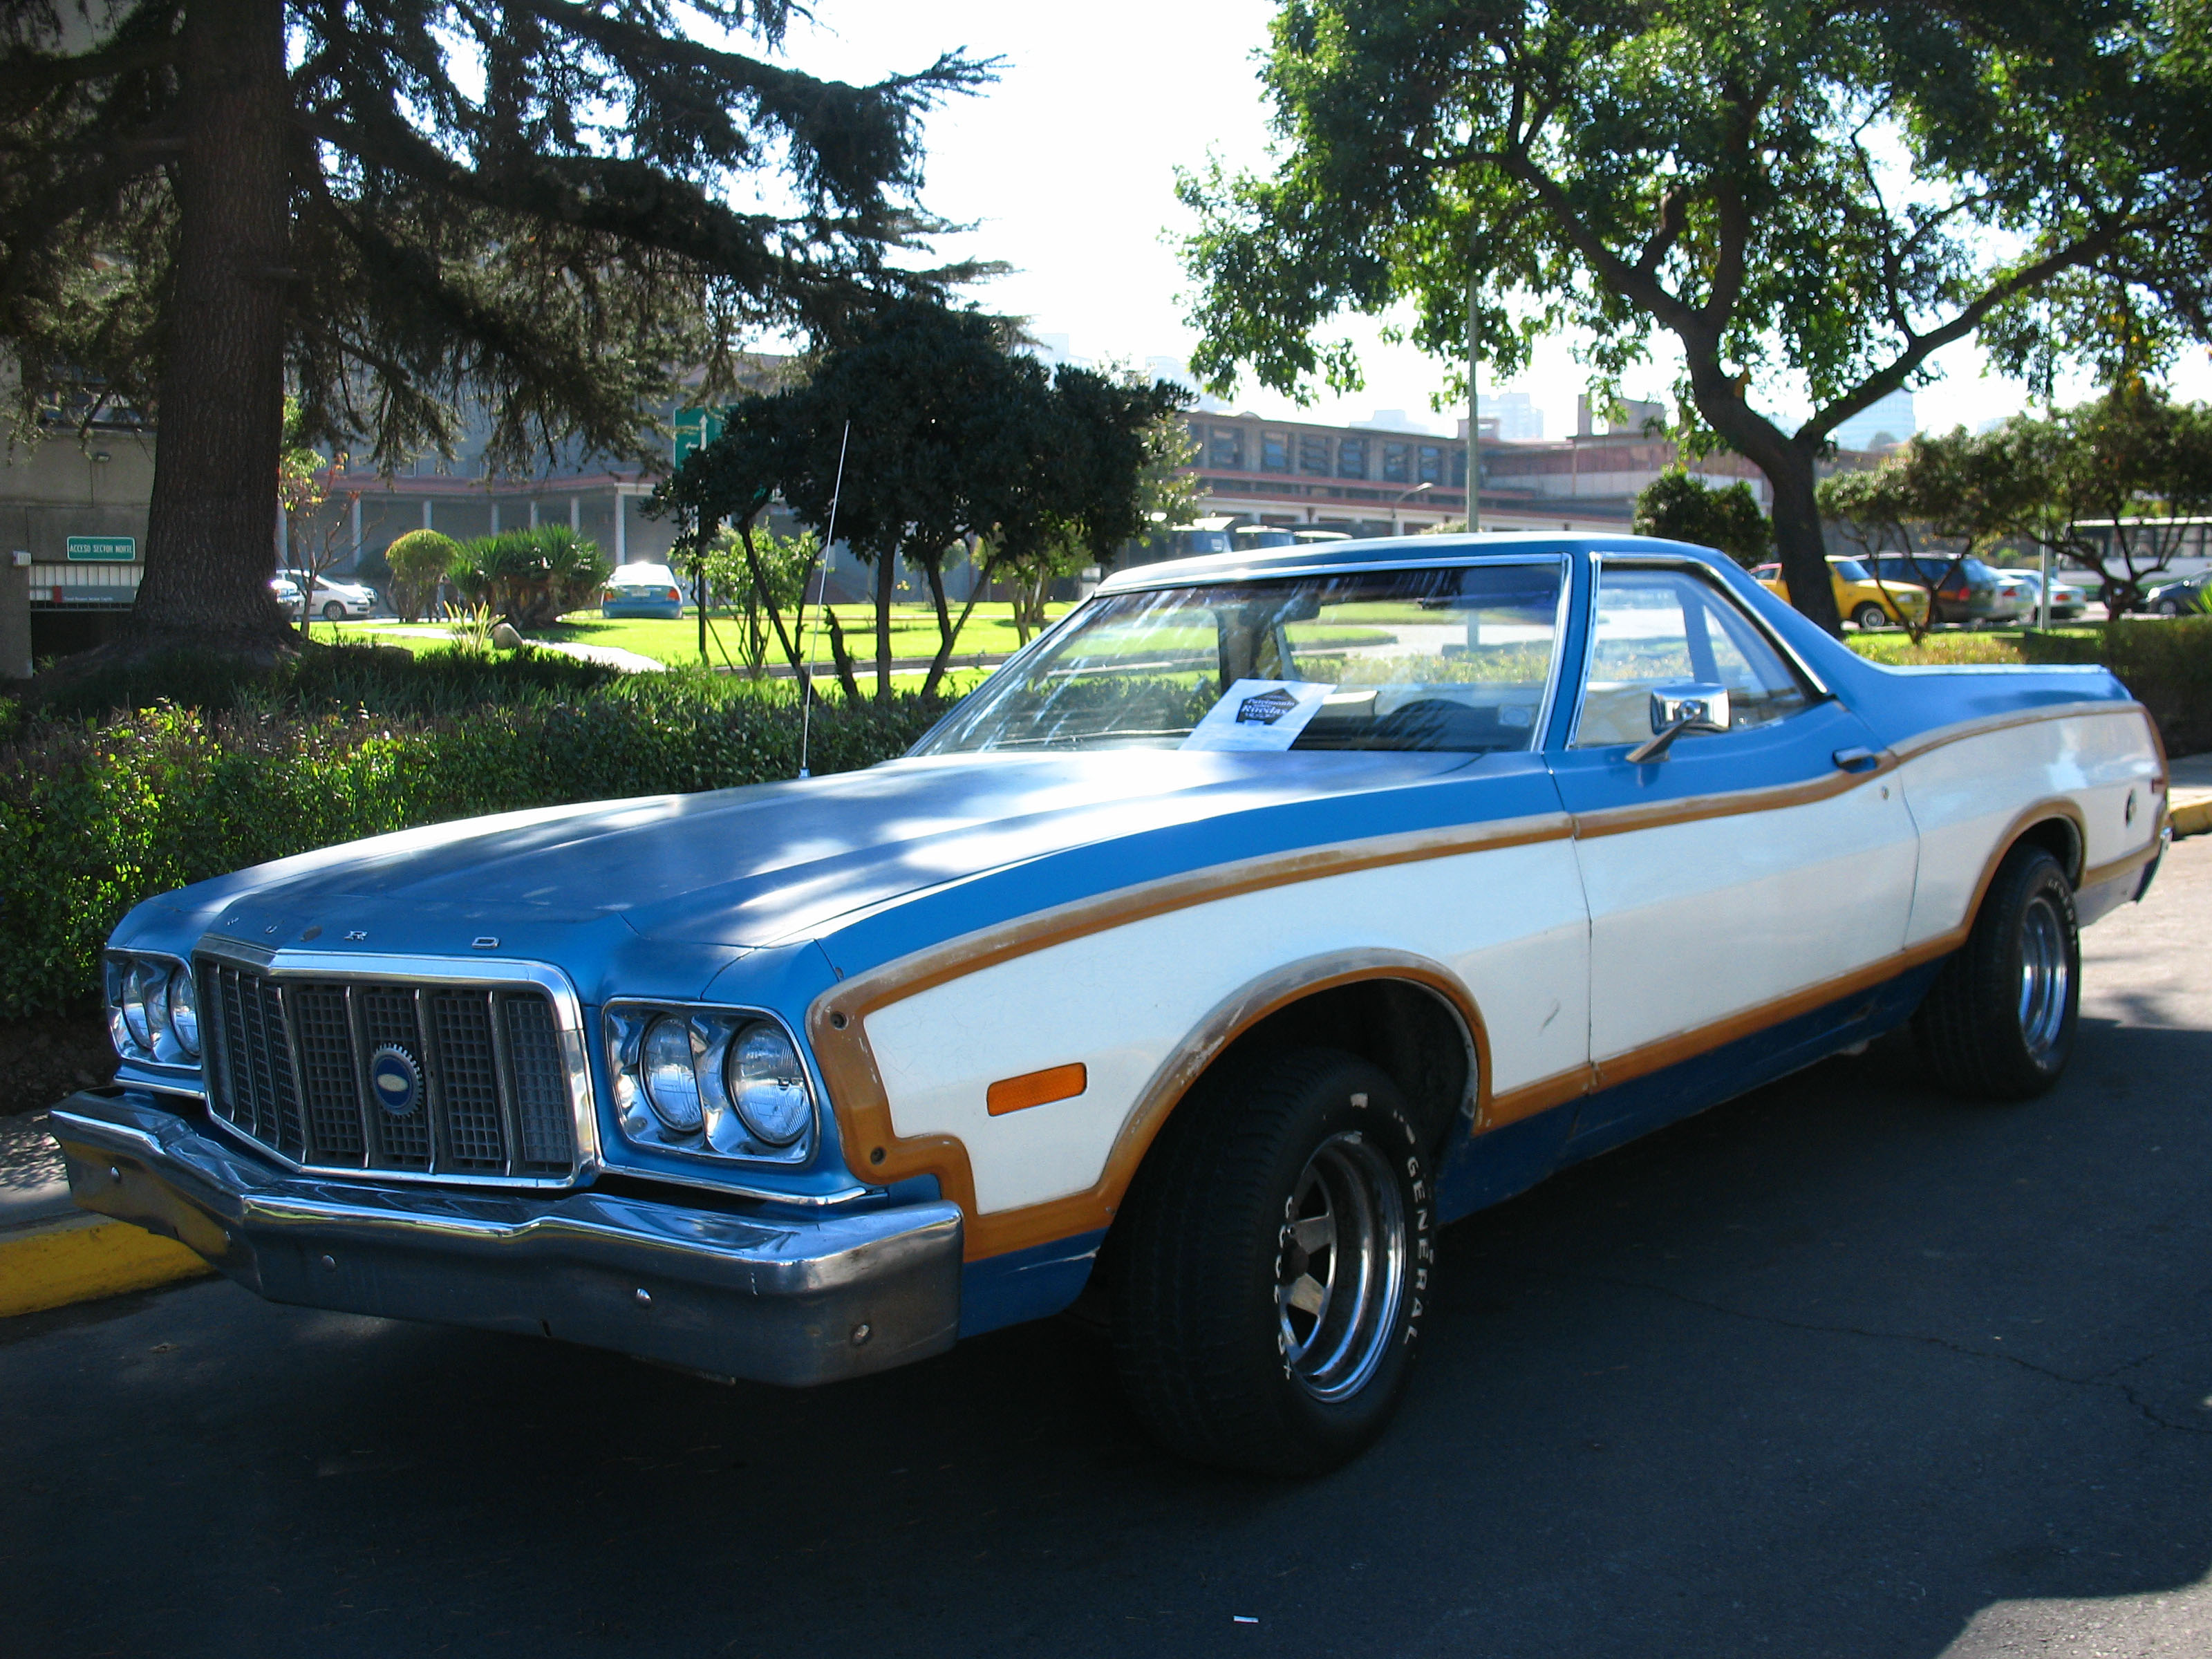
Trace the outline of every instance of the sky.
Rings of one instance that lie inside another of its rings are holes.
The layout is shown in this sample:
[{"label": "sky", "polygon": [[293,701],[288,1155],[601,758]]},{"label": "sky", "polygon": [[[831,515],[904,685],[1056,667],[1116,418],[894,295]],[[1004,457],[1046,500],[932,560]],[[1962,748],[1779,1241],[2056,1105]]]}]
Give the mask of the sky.
[{"label": "sky", "polygon": [[[1033,334],[1066,336],[1074,355],[1142,364],[1152,356],[1186,357],[1196,337],[1184,320],[1186,283],[1171,244],[1193,222],[1174,197],[1176,168],[1199,168],[1213,154],[1233,169],[1266,167],[1269,134],[1255,64],[1273,8],[1271,0],[1125,0],[1110,9],[976,0],[949,7],[902,0],[818,0],[814,23],[794,23],[786,46],[789,61],[812,73],[858,82],[921,68],[951,47],[1006,59],[997,83],[940,106],[927,121],[926,208],[975,228],[938,243],[941,255],[1005,260],[1016,270],[975,291],[989,310],[1027,317]],[[1230,404],[1273,417],[1346,422],[1397,408],[1438,431],[1451,432],[1459,412],[1431,410],[1446,371],[1410,348],[1384,343],[1376,324],[1352,319],[1343,331],[1360,345],[1366,389],[1304,407],[1244,381]],[[1938,355],[1942,380],[1917,393],[1916,415],[1923,430],[1978,425],[2025,408],[2025,388],[1985,374],[1971,343]],[[1572,431],[1576,398],[1588,379],[1565,338],[1542,343],[1528,373],[1492,390],[1524,390],[1545,415],[1547,437]],[[1662,355],[1644,372],[1632,371],[1622,389],[1630,397],[1668,398],[1674,373]],[[2199,351],[2174,379],[2180,395],[2212,398],[2212,369]],[[2062,389],[2062,403],[2090,395],[2087,384]]]}]

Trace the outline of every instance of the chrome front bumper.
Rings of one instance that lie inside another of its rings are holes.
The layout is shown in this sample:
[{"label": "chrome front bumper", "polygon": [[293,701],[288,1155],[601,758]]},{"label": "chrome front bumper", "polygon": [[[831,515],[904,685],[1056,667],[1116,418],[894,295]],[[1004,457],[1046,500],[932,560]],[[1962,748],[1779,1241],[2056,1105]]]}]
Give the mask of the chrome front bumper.
[{"label": "chrome front bumper", "polygon": [[720,1375],[790,1385],[820,1383],[889,1368],[951,1347],[958,1326],[963,1233],[958,1206],[941,1200],[774,1220],[590,1192],[546,1198],[387,1186],[300,1176],[213,1139],[144,1093],[119,1091],[76,1093],[51,1110],[49,1128],[64,1152],[76,1203],[181,1241],[231,1278],[270,1300],[354,1313],[453,1323],[575,1341]]}]

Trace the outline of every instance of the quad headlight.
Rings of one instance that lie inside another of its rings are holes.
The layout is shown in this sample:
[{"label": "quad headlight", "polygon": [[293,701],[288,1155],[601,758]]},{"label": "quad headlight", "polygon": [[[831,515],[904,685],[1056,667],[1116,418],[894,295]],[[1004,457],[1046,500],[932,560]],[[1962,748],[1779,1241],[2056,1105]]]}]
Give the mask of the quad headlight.
[{"label": "quad headlight", "polygon": [[815,1112],[811,1087],[796,1043],[779,1020],[762,1012],[737,1009],[616,1003],[605,1015],[608,1058],[617,1116],[624,1137],[634,1144],[735,1160],[798,1163],[810,1154]]},{"label": "quad headlight", "polygon": [[199,1063],[201,1040],[195,987],[189,964],[173,957],[111,951],[103,959],[104,989],[111,1036],[119,1057],[125,1060],[171,1066],[193,1066]]}]

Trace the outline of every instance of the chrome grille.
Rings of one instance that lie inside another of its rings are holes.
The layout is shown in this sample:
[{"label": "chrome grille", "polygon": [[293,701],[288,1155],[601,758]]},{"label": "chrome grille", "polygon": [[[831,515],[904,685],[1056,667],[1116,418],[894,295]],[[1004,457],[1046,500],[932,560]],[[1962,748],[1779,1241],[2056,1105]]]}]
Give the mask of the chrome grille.
[{"label": "chrome grille", "polygon": [[[204,1006],[215,1014],[208,1040],[211,1109],[252,1139],[306,1167],[334,1170],[384,1170],[454,1176],[561,1178],[576,1170],[577,1147],[562,1032],[548,995],[538,988],[273,977],[249,966],[211,957],[198,963]],[[372,1066],[385,1050],[396,1050],[421,1085],[404,1112],[378,1097],[371,1084]]]}]

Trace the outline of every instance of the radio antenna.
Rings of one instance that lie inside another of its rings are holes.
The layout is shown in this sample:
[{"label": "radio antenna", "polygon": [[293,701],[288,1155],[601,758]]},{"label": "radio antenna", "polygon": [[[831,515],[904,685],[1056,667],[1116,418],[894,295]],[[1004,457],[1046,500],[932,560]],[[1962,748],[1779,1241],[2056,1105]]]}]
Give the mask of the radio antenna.
[{"label": "radio antenna", "polygon": [[[811,568],[806,580],[802,580],[797,626],[800,653],[808,671],[802,674],[802,739],[798,779],[809,778],[808,757],[811,732],[811,709],[813,698],[812,659],[806,645],[805,629],[805,588],[813,574]],[[823,601],[826,606],[826,560],[835,539],[835,531],[850,433],[849,418],[844,424],[827,529],[820,551],[825,586]]]}]

